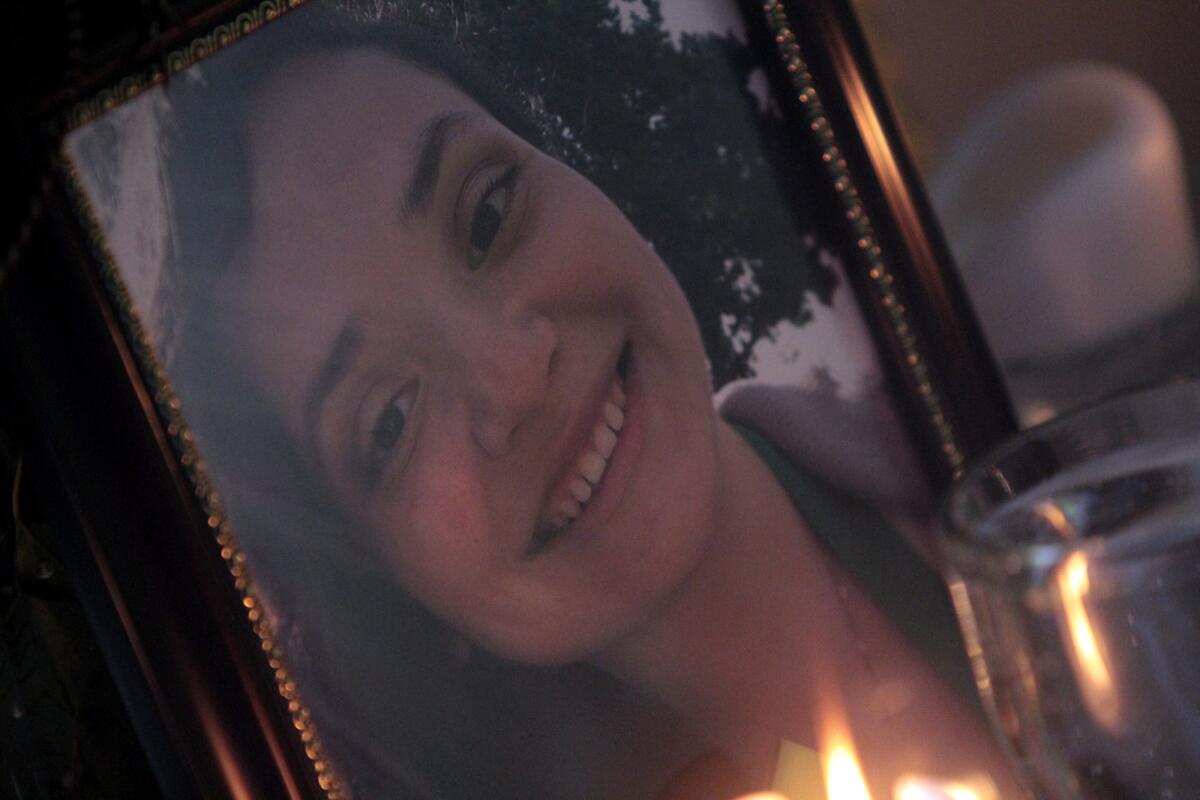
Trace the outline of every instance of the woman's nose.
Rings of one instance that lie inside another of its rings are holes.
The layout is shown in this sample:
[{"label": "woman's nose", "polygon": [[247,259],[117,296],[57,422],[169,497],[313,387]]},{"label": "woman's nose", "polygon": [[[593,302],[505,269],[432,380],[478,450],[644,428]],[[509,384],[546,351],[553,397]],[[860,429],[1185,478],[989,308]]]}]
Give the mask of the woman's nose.
[{"label": "woman's nose", "polygon": [[472,360],[476,366],[468,378],[473,384],[472,430],[477,444],[490,456],[499,457],[509,452],[517,435],[525,425],[543,412],[558,346],[558,335],[554,322],[543,316],[537,316],[524,325],[508,326],[487,332],[478,343]]}]

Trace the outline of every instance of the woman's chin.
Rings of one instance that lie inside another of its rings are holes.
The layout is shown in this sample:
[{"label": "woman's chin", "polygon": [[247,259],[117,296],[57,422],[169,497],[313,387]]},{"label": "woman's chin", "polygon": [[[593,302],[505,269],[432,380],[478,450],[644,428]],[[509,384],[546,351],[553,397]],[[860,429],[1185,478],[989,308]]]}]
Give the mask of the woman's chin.
[{"label": "woman's chin", "polygon": [[[649,622],[667,596],[676,591],[699,564],[716,523],[718,484],[717,418],[707,391],[680,402],[679,381],[651,358],[640,354],[635,340],[624,372],[626,399],[624,424],[604,477],[582,514],[524,563],[545,589],[546,608],[534,610],[535,623],[513,637],[502,655],[526,663],[548,666],[588,659]],[[545,634],[530,636],[539,627]]]}]

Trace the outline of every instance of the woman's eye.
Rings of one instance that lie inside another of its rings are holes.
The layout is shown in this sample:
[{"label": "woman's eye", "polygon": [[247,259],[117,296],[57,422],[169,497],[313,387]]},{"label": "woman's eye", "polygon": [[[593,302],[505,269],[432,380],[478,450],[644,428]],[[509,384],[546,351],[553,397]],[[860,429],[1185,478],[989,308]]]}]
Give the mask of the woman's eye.
[{"label": "woman's eye", "polygon": [[416,384],[410,384],[391,395],[377,414],[370,430],[366,451],[366,470],[369,483],[374,483],[382,472],[388,461],[402,439],[405,429],[416,395]]},{"label": "woman's eye", "polygon": [[471,270],[478,269],[486,259],[510,211],[517,174],[516,166],[512,166],[502,174],[489,180],[472,214],[468,235],[469,241],[468,263]]}]

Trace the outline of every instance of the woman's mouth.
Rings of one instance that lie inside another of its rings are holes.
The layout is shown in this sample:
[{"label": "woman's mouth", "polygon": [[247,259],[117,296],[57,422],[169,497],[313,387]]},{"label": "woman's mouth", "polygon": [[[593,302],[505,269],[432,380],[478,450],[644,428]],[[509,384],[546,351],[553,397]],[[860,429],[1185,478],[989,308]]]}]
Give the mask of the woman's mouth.
[{"label": "woman's mouth", "polygon": [[574,463],[572,474],[555,490],[546,506],[547,511],[537,525],[527,556],[536,555],[580,517],[602,485],[625,422],[626,395],[624,387],[624,378],[629,348],[627,344],[618,361],[617,370],[609,387],[587,441]]}]

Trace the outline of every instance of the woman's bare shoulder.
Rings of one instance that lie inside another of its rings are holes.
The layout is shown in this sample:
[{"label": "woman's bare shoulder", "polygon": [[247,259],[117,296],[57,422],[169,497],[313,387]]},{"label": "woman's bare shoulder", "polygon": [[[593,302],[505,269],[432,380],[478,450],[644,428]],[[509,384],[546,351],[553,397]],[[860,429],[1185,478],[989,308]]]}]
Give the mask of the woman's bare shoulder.
[{"label": "woman's bare shoulder", "polygon": [[797,464],[820,477],[887,510],[926,513],[932,505],[929,486],[920,467],[910,439],[884,387],[871,386],[854,396],[843,396],[836,385],[805,386],[742,380],[725,386],[715,399],[721,417],[755,429],[785,451]]}]

